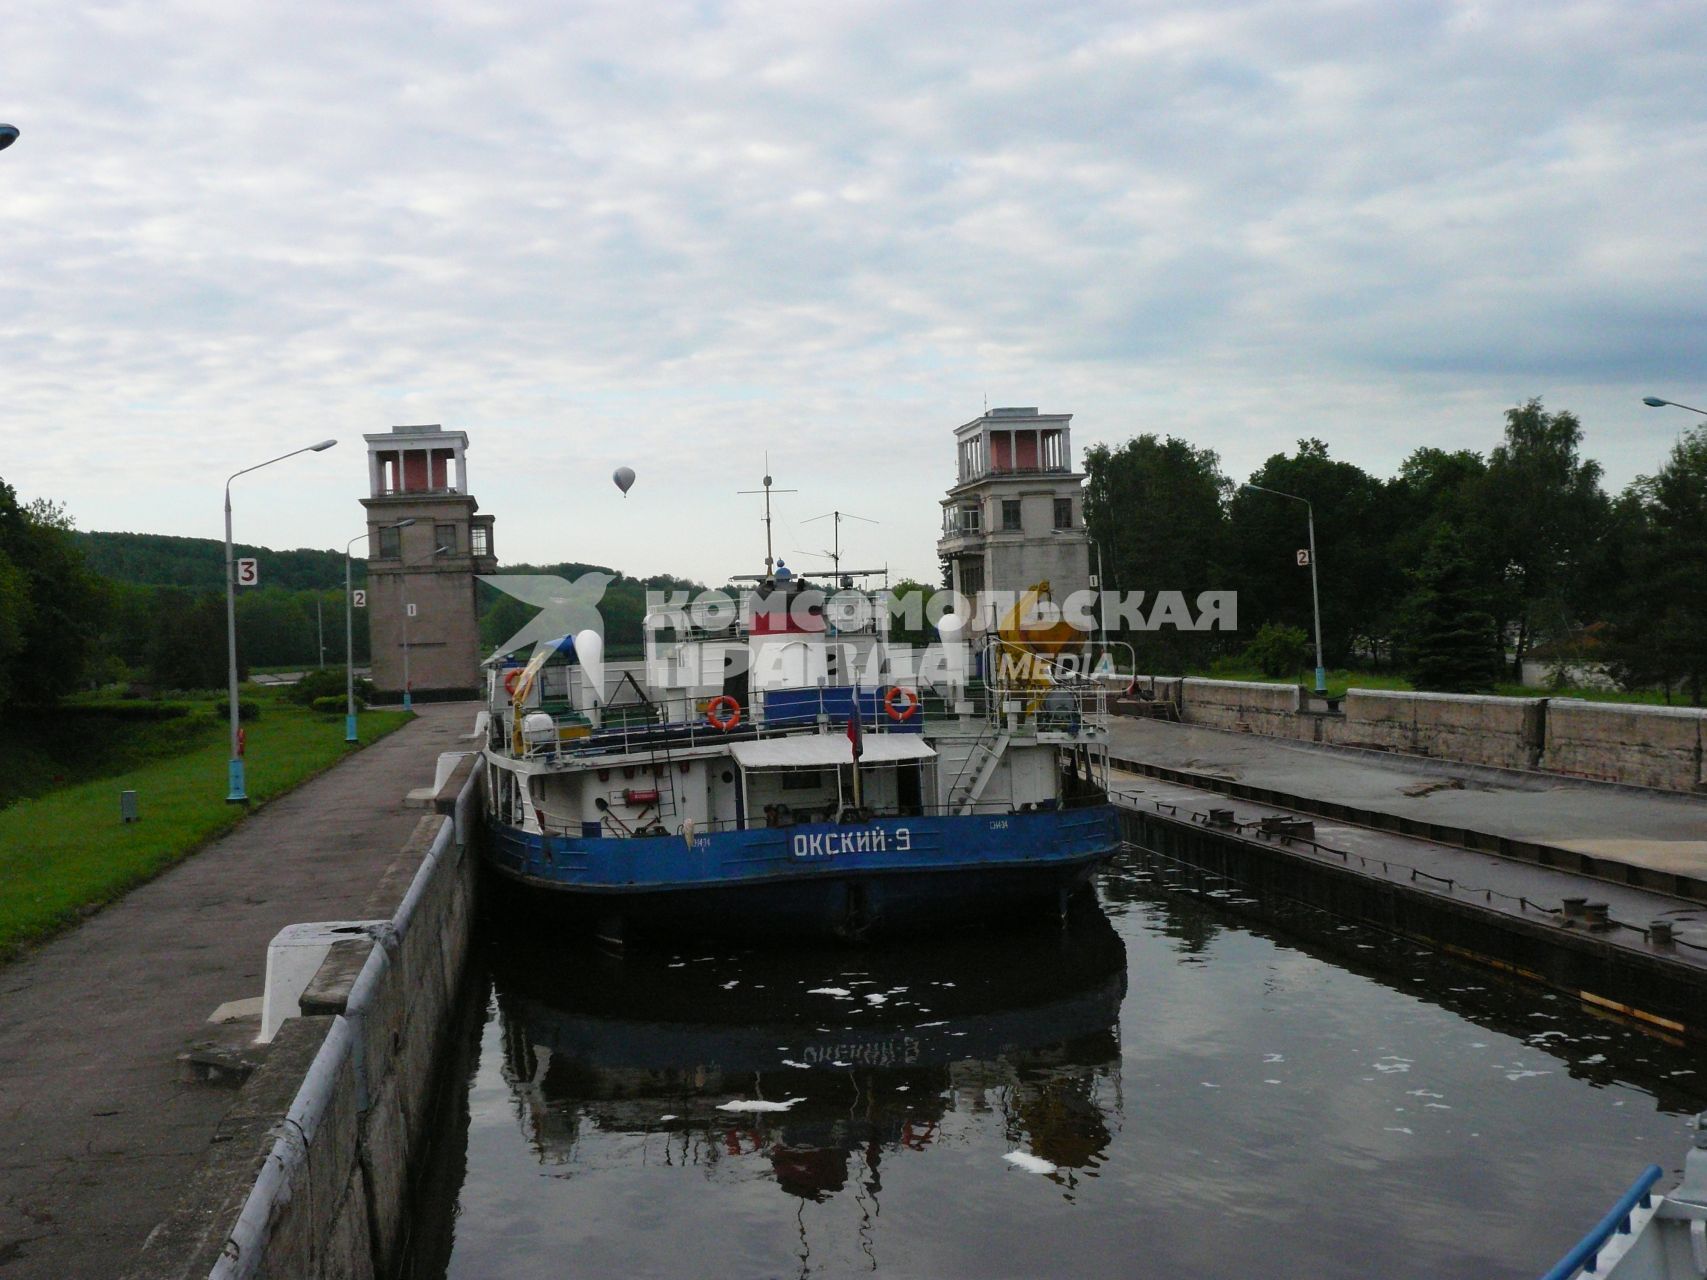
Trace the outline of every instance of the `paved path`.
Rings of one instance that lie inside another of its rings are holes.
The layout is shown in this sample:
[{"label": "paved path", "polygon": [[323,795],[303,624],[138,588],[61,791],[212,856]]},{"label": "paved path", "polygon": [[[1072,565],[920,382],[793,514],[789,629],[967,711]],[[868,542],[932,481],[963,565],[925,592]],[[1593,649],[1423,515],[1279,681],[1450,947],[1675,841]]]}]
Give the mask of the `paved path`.
[{"label": "paved path", "polygon": [[1697,876],[1707,875],[1707,798],[1642,792],[1542,774],[1522,775],[1437,760],[1347,752],[1284,740],[1146,720],[1118,718],[1111,727],[1111,754],[1152,764],[1228,778],[1251,785],[1480,832],[1557,846],[1586,854]]},{"label": "paved path", "polygon": [[0,968],[0,1280],[62,1280],[120,1275],[201,1162],[215,1127],[238,1095],[229,1088],[179,1082],[175,1057],[191,1041],[207,1037],[206,1017],[219,1003],[261,994],[267,941],[282,927],[293,922],[363,917],[375,912],[374,889],[425,812],[402,804],[407,789],[432,782],[434,760],[473,727],[474,704],[427,704],[415,722],[263,809],[223,839],[17,963]]}]

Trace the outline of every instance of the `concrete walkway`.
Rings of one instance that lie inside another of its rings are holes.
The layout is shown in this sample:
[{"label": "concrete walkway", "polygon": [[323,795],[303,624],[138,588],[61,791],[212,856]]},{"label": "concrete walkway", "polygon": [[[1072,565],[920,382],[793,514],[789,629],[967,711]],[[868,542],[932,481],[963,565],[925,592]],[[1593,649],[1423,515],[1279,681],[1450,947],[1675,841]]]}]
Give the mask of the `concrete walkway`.
[{"label": "concrete walkway", "polygon": [[1644,792],[1544,774],[1524,775],[1439,760],[1349,752],[1283,740],[1155,721],[1120,718],[1111,726],[1111,754],[1160,766],[1212,775],[1298,796],[1306,796],[1424,821],[1554,846],[1608,859],[1696,876],[1707,876],[1707,798]]},{"label": "concrete walkway", "polygon": [[[0,969],[0,1280],[117,1276],[123,1271],[202,1161],[215,1127],[237,1097],[233,1089],[180,1081],[176,1057],[190,1042],[208,1037],[207,1017],[219,1003],[261,994],[267,942],[287,923],[390,914],[377,888],[425,811],[402,804],[408,789],[431,783],[437,753],[462,747],[476,715],[474,704],[422,705],[418,720],[256,813],[231,834],[15,964]],[[400,894],[407,874],[388,878]]]}]

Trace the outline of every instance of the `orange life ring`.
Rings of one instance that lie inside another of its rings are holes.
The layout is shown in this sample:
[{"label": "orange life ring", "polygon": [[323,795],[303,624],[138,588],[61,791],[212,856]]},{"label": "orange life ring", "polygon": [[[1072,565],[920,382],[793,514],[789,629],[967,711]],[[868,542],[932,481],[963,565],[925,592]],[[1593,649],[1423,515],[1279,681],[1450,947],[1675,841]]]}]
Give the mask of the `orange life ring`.
[{"label": "orange life ring", "polygon": [[[904,722],[911,719],[916,714],[920,702],[919,695],[913,689],[901,686],[891,686],[886,693],[883,700],[886,712],[891,719],[897,722]],[[901,709],[898,704],[905,701],[905,708]]]},{"label": "orange life ring", "polygon": [[525,669],[517,666],[507,672],[503,681],[506,694],[514,699],[516,688]]},{"label": "orange life ring", "polygon": [[731,695],[719,695],[708,704],[706,713],[709,724],[722,731],[728,731],[739,723],[741,716],[741,704]]}]

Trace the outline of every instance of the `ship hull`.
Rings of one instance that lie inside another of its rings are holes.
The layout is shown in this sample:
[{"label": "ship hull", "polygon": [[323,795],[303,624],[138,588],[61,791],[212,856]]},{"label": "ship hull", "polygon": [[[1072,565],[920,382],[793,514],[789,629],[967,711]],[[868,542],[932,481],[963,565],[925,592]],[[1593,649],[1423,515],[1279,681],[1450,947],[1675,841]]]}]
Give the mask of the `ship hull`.
[{"label": "ship hull", "polygon": [[694,835],[625,838],[544,836],[495,823],[489,830],[487,865],[535,908],[581,917],[607,941],[656,932],[687,932],[748,940],[805,936],[859,938],[961,926],[1035,911],[1058,910],[1118,844],[1118,825],[1111,805],[1004,815],[883,818],[856,825],[817,824]]}]

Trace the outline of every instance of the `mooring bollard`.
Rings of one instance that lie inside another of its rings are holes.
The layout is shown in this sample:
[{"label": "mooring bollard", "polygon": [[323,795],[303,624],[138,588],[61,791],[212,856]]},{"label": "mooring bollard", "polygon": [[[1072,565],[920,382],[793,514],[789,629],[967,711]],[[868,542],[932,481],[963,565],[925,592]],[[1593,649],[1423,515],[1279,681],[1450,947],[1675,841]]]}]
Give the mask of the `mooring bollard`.
[{"label": "mooring bollard", "polygon": [[1668,947],[1672,946],[1674,941],[1672,922],[1663,920],[1655,920],[1650,922],[1649,931],[1649,940],[1654,946]]},{"label": "mooring bollard", "polygon": [[140,821],[137,796],[136,790],[123,790],[120,795],[120,808],[122,821],[127,824]]}]

